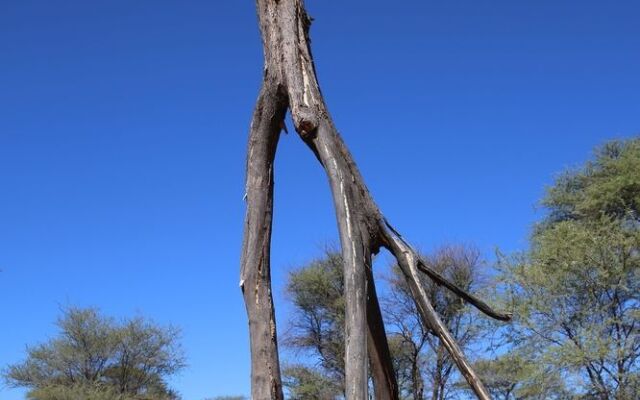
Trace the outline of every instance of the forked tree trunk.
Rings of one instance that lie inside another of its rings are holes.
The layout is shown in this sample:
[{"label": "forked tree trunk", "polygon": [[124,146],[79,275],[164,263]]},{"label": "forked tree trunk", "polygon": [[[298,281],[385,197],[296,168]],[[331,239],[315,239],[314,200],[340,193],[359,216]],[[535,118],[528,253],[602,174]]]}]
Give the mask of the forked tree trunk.
[{"label": "forked tree trunk", "polygon": [[273,165],[277,143],[287,108],[291,113],[296,131],[322,164],[330,183],[339,231],[344,268],[345,314],[345,369],[346,399],[351,400],[368,400],[368,364],[374,381],[375,395],[377,400],[398,399],[398,391],[381,314],[374,287],[371,260],[381,247],[387,248],[397,259],[421,314],[422,322],[439,336],[466,379],[480,399],[490,399],[488,393],[468,363],[459,347],[437,315],[419,279],[420,271],[425,272],[438,283],[444,285],[494,318],[506,320],[510,315],[494,312],[483,302],[453,285],[428,267],[406,241],[385,220],[369,193],[354,161],[334,126],[319,88],[309,44],[308,32],[310,24],[302,0],[257,0],[258,15],[264,50],[264,78],[251,125],[247,161],[246,193],[247,207],[241,265],[241,285],[249,319],[252,363],[252,400],[283,399],[279,366],[275,318],[271,291],[269,254],[273,205]]}]

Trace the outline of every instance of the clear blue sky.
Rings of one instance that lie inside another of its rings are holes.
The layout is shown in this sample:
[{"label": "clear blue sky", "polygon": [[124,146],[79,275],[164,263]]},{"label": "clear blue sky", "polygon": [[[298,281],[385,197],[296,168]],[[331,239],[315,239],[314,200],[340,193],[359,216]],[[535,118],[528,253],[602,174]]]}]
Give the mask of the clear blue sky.
[{"label": "clear blue sky", "polygon": [[[173,382],[187,400],[223,394],[248,394],[249,380],[247,321],[237,281],[243,219],[243,174],[247,128],[262,74],[262,57],[253,1],[84,1],[4,0],[0,2],[0,305],[0,365],[21,360],[26,346],[55,335],[54,323],[60,305],[96,306],[117,318],[139,314],[182,327],[190,367]],[[488,255],[496,245],[507,251],[524,248],[529,226],[540,214],[535,203],[557,172],[588,159],[593,147],[611,138],[624,138],[640,133],[640,3],[636,1],[421,1],[306,1],[315,20],[311,33],[322,88],[335,120],[383,211],[410,241],[427,249],[445,241],[475,242]],[[282,137],[277,160],[273,266],[278,306],[283,310],[282,282],[287,270],[314,257],[323,242],[337,238],[327,183],[320,166],[294,133]],[[2,400],[23,399],[21,390],[0,390]],[[282,330],[287,313],[278,313]]]}]

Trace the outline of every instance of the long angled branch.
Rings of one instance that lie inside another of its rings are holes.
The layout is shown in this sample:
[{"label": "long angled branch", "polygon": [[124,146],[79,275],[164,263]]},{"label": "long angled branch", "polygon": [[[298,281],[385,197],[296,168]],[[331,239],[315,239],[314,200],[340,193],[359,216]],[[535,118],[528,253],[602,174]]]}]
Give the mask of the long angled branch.
[{"label": "long angled branch", "polygon": [[386,231],[387,248],[389,249],[396,259],[400,268],[404,275],[417,306],[419,312],[424,325],[430,328],[434,331],[451,356],[460,371],[478,398],[482,400],[490,400],[491,398],[489,393],[467,360],[456,341],[438,315],[430,301],[425,289],[420,280],[418,267],[419,261],[419,257],[416,251],[410,246],[405,241],[395,230],[391,229]]},{"label": "long angled branch", "polygon": [[468,292],[451,282],[439,273],[430,267],[422,258],[418,258],[417,263],[417,268],[422,272],[429,276],[437,284],[445,287],[457,295],[470,304],[477,308],[488,316],[501,321],[509,321],[512,317],[512,313],[502,312],[494,310],[494,309],[481,299],[474,295]]},{"label": "long angled branch", "polygon": [[[512,317],[512,313],[498,311],[494,309],[481,299],[456,285],[441,274],[432,268],[415,252],[417,256],[417,268],[428,276],[437,284],[445,287],[460,297],[468,303],[472,305],[488,316],[501,321],[510,321]],[[396,231],[386,219],[383,220],[387,228],[396,236],[401,237],[400,233]]]}]

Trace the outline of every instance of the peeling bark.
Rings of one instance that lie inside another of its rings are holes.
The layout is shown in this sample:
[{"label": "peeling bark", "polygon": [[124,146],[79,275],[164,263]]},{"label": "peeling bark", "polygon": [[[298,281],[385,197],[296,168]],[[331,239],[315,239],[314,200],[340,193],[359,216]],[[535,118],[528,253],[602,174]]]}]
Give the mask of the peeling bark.
[{"label": "peeling bark", "polygon": [[430,327],[439,337],[479,399],[490,399],[488,393],[468,363],[459,347],[439,318],[420,283],[419,274],[424,273],[494,318],[507,320],[511,315],[496,312],[479,299],[454,285],[422,263],[417,254],[386,221],[369,193],[353,159],[333,123],[320,90],[310,49],[308,33],[311,21],[307,15],[302,0],[257,0],[258,17],[262,35],[265,61],[263,87],[255,109],[249,140],[246,189],[247,207],[241,267],[241,281],[250,327],[252,363],[252,400],[282,399],[275,321],[271,292],[269,254],[273,205],[273,163],[280,130],[286,109],[290,110],[296,131],[322,164],[330,184],[339,232],[344,266],[345,316],[345,380],[347,400],[368,400],[368,364],[374,381],[375,398],[379,400],[398,399],[398,391],[371,270],[371,258],[382,247],[389,249],[400,265],[420,312],[423,324]]}]

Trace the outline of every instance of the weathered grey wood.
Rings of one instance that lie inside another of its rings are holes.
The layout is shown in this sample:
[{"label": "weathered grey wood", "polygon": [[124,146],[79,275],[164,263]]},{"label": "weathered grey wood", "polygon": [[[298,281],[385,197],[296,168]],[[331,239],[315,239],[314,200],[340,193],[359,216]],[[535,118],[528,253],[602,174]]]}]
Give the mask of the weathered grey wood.
[{"label": "weathered grey wood", "polygon": [[370,362],[371,374],[374,386],[374,395],[376,400],[392,400],[399,399],[399,390],[390,352],[383,320],[379,304],[375,287],[375,283],[372,270],[368,268],[367,273],[368,288],[367,301],[368,341],[368,347]]},{"label": "weathered grey wood", "polygon": [[283,399],[277,344],[276,326],[271,288],[270,267],[270,250],[273,204],[273,165],[280,129],[280,123],[286,112],[286,99],[269,80],[265,80],[255,108],[249,136],[245,194],[247,204],[241,262],[240,286],[242,290],[249,321],[251,354],[251,362],[252,399]]},{"label": "weathered grey wood", "polygon": [[345,361],[346,395],[348,400],[368,399],[367,316],[367,287],[366,270],[372,250],[371,232],[377,229],[376,213],[363,213],[358,205],[363,203],[363,185],[353,184],[362,180],[336,130],[331,121],[318,86],[309,46],[307,33],[310,22],[300,0],[258,0],[258,11],[265,50],[265,71],[279,78],[278,85],[286,91],[292,116],[296,130],[313,150],[325,168],[332,191],[340,235],[344,262],[345,298]]},{"label": "weathered grey wood", "polygon": [[257,0],[258,17],[263,41],[265,63],[263,88],[257,104],[250,134],[247,169],[247,211],[242,261],[241,282],[250,322],[252,361],[252,400],[282,399],[275,322],[270,286],[269,255],[273,193],[273,158],[286,107],[290,110],[296,131],[322,164],[329,181],[339,230],[344,269],[345,309],[345,349],[346,400],[368,400],[368,367],[370,363],[377,400],[398,399],[398,392],[371,271],[371,257],[383,246],[389,249],[398,261],[420,310],[423,324],[431,328],[441,339],[477,396],[482,400],[491,398],[433,308],[417,275],[422,271],[492,317],[505,320],[511,315],[496,312],[479,299],[452,284],[420,262],[418,255],[385,220],[369,193],[353,159],[333,123],[320,90],[310,49],[308,32],[310,23],[302,0]]}]

